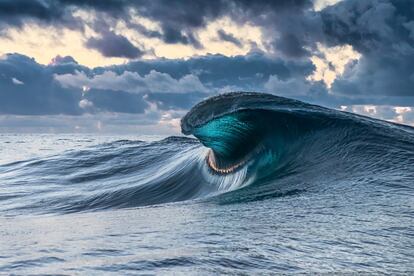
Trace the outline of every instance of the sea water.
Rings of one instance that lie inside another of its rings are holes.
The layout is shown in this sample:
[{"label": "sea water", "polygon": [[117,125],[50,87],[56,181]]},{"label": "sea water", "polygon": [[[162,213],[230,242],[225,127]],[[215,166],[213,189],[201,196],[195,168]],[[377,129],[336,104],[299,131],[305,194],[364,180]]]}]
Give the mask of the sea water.
[{"label": "sea water", "polygon": [[[195,140],[176,137],[162,140],[161,137],[87,135],[83,134],[0,134],[0,274],[124,275],[147,274],[293,273],[304,272],[318,273],[335,272],[406,273],[414,272],[414,212],[413,179],[389,172],[386,182],[379,172],[358,175],[350,178],[339,175],[330,178],[331,171],[329,167],[318,168],[319,178],[311,177],[308,173],[272,188],[265,185],[259,187],[249,186],[223,193],[205,183],[180,169],[184,165],[179,156],[205,154],[204,147]],[[313,181],[318,181],[318,190],[308,184]],[[168,183],[158,187],[157,179]],[[192,163],[203,162],[203,158],[191,160]],[[184,183],[192,187],[181,187],[177,182]],[[176,183],[166,173],[175,175]],[[195,166],[187,169],[194,172]]]}]

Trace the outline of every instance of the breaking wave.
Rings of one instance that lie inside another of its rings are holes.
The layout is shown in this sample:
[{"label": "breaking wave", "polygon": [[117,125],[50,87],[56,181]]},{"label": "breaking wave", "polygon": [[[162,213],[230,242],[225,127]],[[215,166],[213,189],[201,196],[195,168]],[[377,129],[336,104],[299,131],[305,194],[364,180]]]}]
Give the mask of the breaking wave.
[{"label": "breaking wave", "polygon": [[19,214],[24,213],[79,212],[117,208],[125,208],[191,200],[211,201],[224,204],[309,193],[321,193],[327,190],[340,193],[343,189],[391,189],[397,185],[401,188],[411,190],[414,177],[414,132],[413,128],[308,104],[298,101],[261,93],[244,93],[240,92],[215,96],[196,105],[181,121],[182,133],[198,138],[171,137],[155,142],[134,141],[124,140],[100,145],[81,150],[73,150],[57,155],[16,162],[0,166],[0,180],[3,191],[0,197],[0,212]]}]

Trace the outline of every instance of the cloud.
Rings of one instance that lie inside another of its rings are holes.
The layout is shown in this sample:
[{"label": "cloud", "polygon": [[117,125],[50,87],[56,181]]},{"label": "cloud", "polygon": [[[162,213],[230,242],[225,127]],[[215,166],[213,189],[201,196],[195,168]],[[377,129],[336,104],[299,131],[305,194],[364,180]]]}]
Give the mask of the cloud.
[{"label": "cloud", "polygon": [[83,100],[79,101],[79,107],[83,109],[92,108],[94,106],[93,102],[90,101],[86,99],[81,99]]},{"label": "cloud", "polygon": [[403,26],[410,32],[409,36],[413,41],[414,39],[414,21],[408,21],[410,22],[403,23]]},{"label": "cloud", "polygon": [[53,58],[49,64],[51,65],[55,65],[72,64],[78,64],[74,58],[70,56],[63,56],[57,55],[57,56]]},{"label": "cloud", "polygon": [[332,85],[336,79],[344,74],[345,70],[351,66],[352,62],[358,61],[361,57],[361,54],[353,50],[353,48],[349,45],[338,46],[332,47],[326,47],[320,44],[317,45],[318,51],[310,58],[317,69],[307,78],[310,80],[319,81],[323,81],[329,89]]},{"label": "cloud", "polygon": [[[311,61],[298,61],[278,59],[259,52],[243,56],[227,57],[220,55],[211,55],[191,58],[187,60],[179,59],[173,60],[163,59],[135,61],[122,65],[93,68],[82,67],[71,57],[57,57],[48,65],[40,65],[30,58],[17,54],[7,55],[0,59],[0,99],[0,113],[36,115],[47,114],[69,114],[78,116],[87,113],[97,114],[106,112],[144,114],[153,104],[159,113],[163,110],[186,110],[200,100],[213,94],[235,90],[263,91],[333,107],[344,105],[379,105],[384,104],[402,106],[414,106],[414,98],[401,95],[379,95],[373,98],[371,94],[340,93],[335,90],[329,91],[322,81],[317,81],[308,78],[316,69]],[[334,82],[333,88],[349,74],[353,68],[347,68],[342,76]],[[343,61],[334,66],[344,66]]]},{"label": "cloud", "polygon": [[264,86],[267,92],[287,97],[294,98],[313,97],[322,97],[322,94],[328,94],[326,87],[320,82],[313,82],[309,81],[304,78],[299,78],[283,80],[276,76],[271,76]]},{"label": "cloud", "polygon": [[177,79],[175,79],[166,73],[162,73],[152,70],[147,75],[142,76],[135,72],[125,71],[119,75],[112,71],[105,71],[99,74],[96,74],[89,78],[84,72],[77,72],[73,74],[55,75],[55,78],[65,87],[71,87],[80,88],[84,87],[100,89],[107,89],[117,91],[125,91],[133,93],[151,93],[155,92],[162,93],[180,93],[197,92],[204,93],[208,91],[196,76],[189,74]]},{"label": "cloud", "polygon": [[148,105],[142,95],[134,94],[123,91],[116,91],[100,89],[91,89],[85,94],[82,88],[70,87],[63,87],[54,77],[61,72],[73,71],[77,72],[78,66],[76,62],[64,63],[67,68],[72,66],[72,69],[62,70],[60,62],[58,65],[53,64],[46,66],[38,64],[35,60],[19,54],[9,54],[0,59],[0,114],[33,115],[51,115],[64,114],[77,116],[89,112],[95,113],[100,112],[143,113]]},{"label": "cloud", "polygon": [[54,80],[53,75],[46,67],[38,64],[34,60],[22,55],[14,54],[10,54],[0,59],[0,113],[7,114],[37,115],[44,114],[78,114],[81,112],[77,104],[80,99],[80,93],[66,89],[61,88],[59,84]]},{"label": "cloud", "polygon": [[359,95],[375,97],[379,95],[412,97],[414,84],[412,77],[414,70],[414,42],[410,28],[414,19],[414,7],[411,0],[372,0],[362,1],[348,0],[329,7],[321,11],[321,16],[326,36],[326,42],[331,45],[340,45],[349,44],[362,55],[358,62],[349,66],[343,76],[334,82],[332,89],[335,93],[352,96]]},{"label": "cloud", "polygon": [[121,113],[140,114],[144,114],[148,105],[147,101],[142,97],[145,95],[139,94],[134,94],[124,91],[118,91],[106,89],[91,89],[83,95],[84,99],[79,102],[79,106],[83,100],[87,101],[83,103],[90,103],[88,107],[89,111],[93,113],[112,112]]},{"label": "cloud", "polygon": [[227,33],[223,30],[218,30],[217,34],[220,40],[224,41],[229,42],[239,47],[242,47],[242,44],[240,40],[239,40],[231,34],[229,33]]},{"label": "cloud", "polygon": [[310,56],[312,49],[316,47],[316,42],[319,41],[322,35],[322,28],[319,16],[313,9],[313,5],[312,1],[301,0],[303,1],[241,1],[241,11],[232,15],[236,18],[239,18],[239,22],[243,22],[246,20],[252,21],[254,24],[262,27],[263,35],[268,51],[278,56],[283,56],[289,58],[302,58]]},{"label": "cloud", "polygon": [[[107,1],[51,0],[17,1],[8,0],[0,2],[1,24],[20,27],[32,23],[60,25],[81,30],[86,26],[98,33],[99,37],[87,37],[87,46],[97,50],[107,57],[117,57],[136,58],[142,56],[143,51],[136,46],[125,36],[113,32],[119,22],[124,22],[126,26],[149,38],[157,38],[168,44],[180,43],[198,48],[204,47],[199,40],[197,31],[207,26],[210,22],[227,16],[241,25],[247,22],[262,28],[266,47],[269,52],[291,58],[302,58],[311,56],[318,42],[326,43],[330,46],[343,45],[351,45],[360,53],[369,52],[378,46],[389,45],[389,50],[410,52],[412,43],[406,39],[413,36],[413,15],[411,0],[372,0],[362,1],[350,0],[339,2],[335,0],[298,0],[294,1],[282,0],[271,1],[267,0],[253,1],[224,1],[220,0],[204,1],[199,0],[188,2],[175,0],[166,2],[162,0],[144,1],[113,0]],[[156,23],[160,30],[150,30],[135,21],[138,16]],[[218,34],[221,39],[237,45],[241,45],[239,40],[230,34],[220,30]],[[79,14],[86,11],[90,13],[88,19]]]},{"label": "cloud", "polygon": [[282,79],[292,78],[311,74],[315,68],[311,61],[297,60],[285,60],[278,58],[272,57],[260,52],[256,52],[243,56],[239,55],[233,57],[229,57],[221,55],[214,55],[198,56],[188,59],[160,59],[141,61],[133,61],[124,65],[110,66],[105,69],[121,74],[126,71],[135,72],[142,76],[149,74],[152,70],[170,75],[173,79],[180,79],[187,75],[191,75],[196,76],[205,87],[209,89],[215,89],[222,88],[226,86],[234,86],[241,87],[248,90],[262,89],[264,83],[268,80],[271,75],[276,75]]},{"label": "cloud", "polygon": [[[107,101],[113,105],[113,101],[119,100],[120,91],[128,92],[133,94],[144,95],[145,99],[150,102],[155,103],[157,107],[162,110],[181,109],[188,109],[197,102],[208,96],[216,93],[216,89],[208,89],[199,79],[196,75],[189,74],[174,78],[167,73],[163,73],[152,70],[149,73],[141,75],[135,72],[127,71],[118,74],[113,71],[104,71],[88,77],[84,72],[78,72],[71,74],[55,75],[55,78],[63,87],[79,89],[87,87],[87,91],[84,96],[89,99],[96,105],[103,102],[98,101],[95,97],[90,97],[99,93],[99,98],[103,98],[102,94],[104,89],[107,93],[112,92],[112,102],[108,94]],[[127,108],[131,103],[129,98],[129,102],[124,103],[123,109],[120,105],[118,112],[133,112],[133,110]]]},{"label": "cloud", "polygon": [[12,80],[13,83],[17,85],[21,85],[24,84],[24,83],[16,78],[13,77]]},{"label": "cloud", "polygon": [[179,1],[169,1],[167,6],[164,1],[119,1],[115,0],[103,1],[54,0],[26,0],[18,1],[10,0],[0,1],[0,24],[19,27],[30,22],[36,22],[40,24],[58,24],[72,29],[76,28],[83,29],[81,18],[75,15],[78,10],[92,10],[104,14],[99,20],[105,17],[109,19],[116,18],[123,18],[124,21],[131,22],[131,10],[137,10],[141,16],[160,22],[162,29],[162,39],[167,43],[178,43],[198,45],[198,42],[191,29],[204,26],[209,18],[216,18],[220,13],[222,5],[222,1],[193,1],[190,3]]},{"label": "cloud", "polygon": [[414,108],[405,106],[378,105],[351,105],[347,106],[342,106],[340,110],[356,113],[367,116],[373,117],[379,119],[391,121],[397,123],[402,123],[414,126]]},{"label": "cloud", "polygon": [[[285,81],[301,76],[310,74],[315,68],[310,61],[284,61],[280,59],[268,57],[262,53],[253,53],[246,56],[227,57],[220,55],[210,55],[192,58],[187,60],[181,59],[170,60],[164,59],[134,61],[121,65],[97,68],[90,71],[81,71],[55,75],[55,79],[64,87],[68,89],[80,89],[122,91],[136,94],[145,95],[145,100],[156,105],[161,110],[170,110],[175,109],[180,110],[187,109],[205,97],[221,92],[227,92],[233,90],[248,90],[263,91],[265,83],[273,76]],[[87,91],[85,98],[92,93]],[[96,100],[90,100],[96,105]]]},{"label": "cloud", "polygon": [[327,7],[328,6],[333,5],[343,0],[315,0],[314,3],[314,9],[317,11],[319,11]]},{"label": "cloud", "polygon": [[[151,102],[155,103],[160,110],[167,110],[171,111],[172,110],[185,111],[190,109],[194,104],[207,97],[216,93],[215,91],[211,91],[211,95],[207,95],[203,93],[195,92],[185,93],[187,94],[179,93],[173,93],[175,94],[161,92],[148,94],[146,99],[147,99]],[[183,116],[184,114],[182,111],[181,115]]]},{"label": "cloud", "polygon": [[145,114],[153,105],[157,111],[152,113],[176,110],[186,110],[200,100],[211,95],[230,89],[245,90],[263,90],[264,86],[269,80],[270,76],[286,82],[300,76],[306,75],[313,71],[314,67],[310,61],[305,62],[284,61],[280,59],[271,58],[261,53],[253,53],[246,56],[227,57],[220,55],[211,55],[200,57],[196,57],[186,60],[181,59],[173,60],[163,59],[143,61],[134,61],[123,65],[93,68],[81,66],[70,56],[56,56],[49,65],[40,65],[34,59],[18,54],[11,54],[3,56],[0,60],[0,114],[32,115],[63,114],[77,116],[87,113],[96,114],[108,112],[138,114]]},{"label": "cloud", "polygon": [[46,25],[51,24],[62,26],[66,28],[83,30],[83,24],[73,14],[74,11],[63,6],[59,1],[41,0],[22,0],[18,1],[10,0],[0,1],[0,35],[6,28],[6,26],[10,26],[21,27],[25,24],[36,21],[37,23]]},{"label": "cloud", "polygon": [[[26,24],[34,23],[46,25],[64,26],[70,29],[77,29],[83,32],[86,25],[102,35],[102,24],[110,26],[107,30],[114,29],[117,22],[121,19],[127,26],[148,37],[161,39],[165,43],[191,45],[196,48],[203,48],[197,35],[197,31],[205,27],[210,22],[220,18],[227,17],[234,18],[241,24],[251,19],[258,25],[266,27],[270,34],[276,24],[279,28],[278,35],[281,39],[273,39],[273,45],[278,47],[283,51],[291,55],[303,54],[304,48],[300,44],[304,42],[300,26],[305,26],[301,20],[286,20],[293,17],[305,16],[304,12],[312,7],[312,0],[302,0],[290,1],[284,0],[270,1],[266,0],[256,1],[231,1],[215,0],[207,1],[197,0],[188,2],[176,0],[166,2],[164,0],[144,1],[113,0],[107,1],[49,0],[17,1],[8,0],[0,2],[0,24],[11,26],[20,27]],[[89,38],[93,48],[103,49],[103,41],[121,41],[121,37],[115,37],[109,33],[101,38]],[[160,27],[160,31],[150,31],[133,20],[138,16],[156,22]],[[87,20],[79,15],[83,11],[93,12],[95,20]],[[266,13],[267,17],[262,17],[260,13]],[[122,38],[123,42],[126,46],[126,41]],[[285,29],[283,25],[289,25]],[[131,55],[135,58],[138,55]]]},{"label": "cloud", "polygon": [[92,37],[88,39],[85,45],[89,48],[94,49],[100,52],[103,56],[108,57],[122,57],[131,59],[140,57],[145,53],[137,47],[132,44],[127,38],[121,35],[118,35],[113,32],[105,32],[101,33],[101,37],[97,38]]}]

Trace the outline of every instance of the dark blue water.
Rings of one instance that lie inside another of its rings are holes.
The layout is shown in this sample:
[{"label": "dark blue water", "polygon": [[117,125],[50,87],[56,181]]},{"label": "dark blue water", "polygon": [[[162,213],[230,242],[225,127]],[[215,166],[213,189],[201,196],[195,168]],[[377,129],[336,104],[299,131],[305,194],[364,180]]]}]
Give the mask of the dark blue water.
[{"label": "dark blue water", "polygon": [[35,274],[148,274],[286,273],[368,272],[373,273],[414,273],[414,129],[264,94],[243,93],[220,96],[197,105],[182,121],[183,132],[197,138],[171,137],[155,141],[133,137],[117,137],[58,135],[0,135],[0,273]]}]

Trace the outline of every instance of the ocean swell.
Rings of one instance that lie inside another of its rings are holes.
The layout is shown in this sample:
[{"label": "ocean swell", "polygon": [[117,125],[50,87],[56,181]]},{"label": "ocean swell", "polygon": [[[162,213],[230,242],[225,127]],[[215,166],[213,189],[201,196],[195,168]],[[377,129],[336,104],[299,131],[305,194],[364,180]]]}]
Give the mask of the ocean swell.
[{"label": "ocean swell", "polygon": [[172,137],[156,142],[132,141],[119,141],[99,145],[82,150],[75,150],[56,155],[8,164],[0,165],[0,179],[4,191],[0,198],[0,212],[9,214],[82,212],[107,209],[124,208],[193,200],[229,203],[297,195],[308,193],[341,192],[347,189],[356,191],[374,186],[381,189],[395,185],[402,185],[407,189],[412,189],[411,184],[414,177],[414,132],[412,128],[312,105],[289,99],[261,93],[230,93],[213,97],[196,105],[181,121],[182,133],[198,138]]}]

